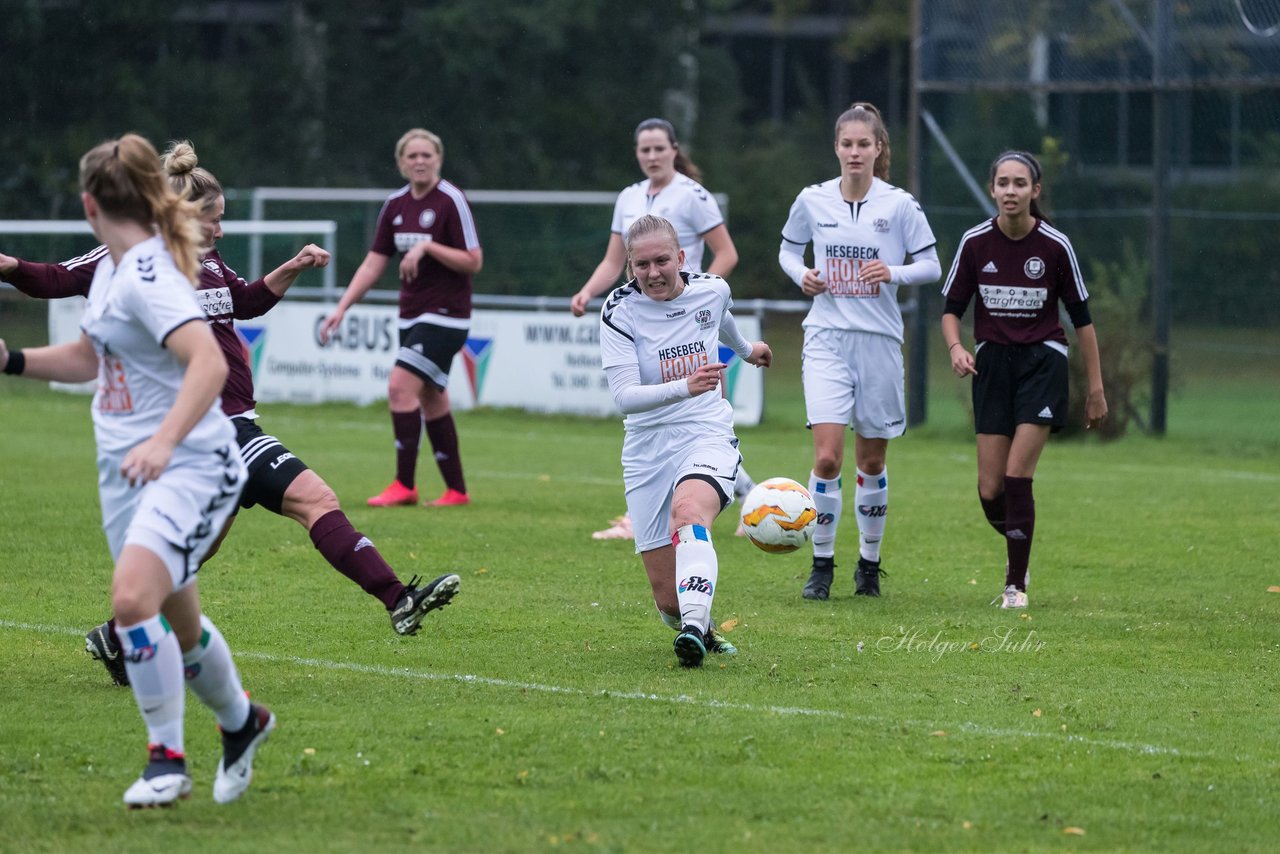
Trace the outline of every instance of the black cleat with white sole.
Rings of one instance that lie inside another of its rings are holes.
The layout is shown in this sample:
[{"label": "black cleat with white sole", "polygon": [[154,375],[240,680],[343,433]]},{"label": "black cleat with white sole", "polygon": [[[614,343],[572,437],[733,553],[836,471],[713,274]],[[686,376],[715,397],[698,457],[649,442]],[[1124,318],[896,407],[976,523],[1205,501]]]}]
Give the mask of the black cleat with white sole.
[{"label": "black cleat with white sole", "polygon": [[423,619],[427,613],[448,605],[460,589],[460,577],[455,574],[446,574],[440,576],[424,587],[418,588],[419,576],[413,577],[390,613],[393,629],[400,635],[412,635],[416,634]]}]

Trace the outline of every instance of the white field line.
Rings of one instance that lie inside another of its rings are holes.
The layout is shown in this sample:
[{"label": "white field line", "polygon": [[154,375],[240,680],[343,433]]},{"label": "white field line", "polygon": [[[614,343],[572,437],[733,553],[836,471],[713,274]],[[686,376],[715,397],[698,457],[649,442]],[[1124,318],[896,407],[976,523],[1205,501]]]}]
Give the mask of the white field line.
[{"label": "white field line", "polygon": [[[667,695],[633,691],[618,691],[607,689],[589,690],[465,674],[436,673],[409,669],[249,651],[235,652],[235,657],[323,670],[352,672],[387,678],[465,684],[505,690],[618,701],[687,705],[703,708],[766,715],[828,718],[863,723],[876,723],[891,727],[905,726],[933,732],[962,733],[989,738],[1050,739],[1069,744],[1146,755],[1211,758],[1214,754],[1185,751],[1179,748],[1050,732],[1041,732],[991,727],[971,722],[948,722],[887,719],[836,710],[786,706],[758,705],[694,697],[682,694]],[[84,633],[76,628],[27,623],[0,619],[0,628],[49,634],[60,634],[82,638]],[[1234,756],[1235,761],[1251,761],[1248,757]]]}]

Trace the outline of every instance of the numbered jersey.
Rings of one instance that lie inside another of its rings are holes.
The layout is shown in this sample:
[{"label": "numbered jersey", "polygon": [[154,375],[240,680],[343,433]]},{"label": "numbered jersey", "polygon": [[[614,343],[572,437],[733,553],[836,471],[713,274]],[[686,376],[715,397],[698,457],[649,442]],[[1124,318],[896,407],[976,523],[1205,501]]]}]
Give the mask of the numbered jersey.
[{"label": "numbered jersey", "polygon": [[[721,277],[709,274],[680,272],[687,285],[679,296],[670,301],[656,301],[643,294],[633,281],[613,291],[602,308],[600,336],[603,369],[630,364],[638,366],[642,385],[654,385],[684,380],[701,366],[719,361],[719,332],[722,319],[732,306],[729,286]],[[643,412],[628,414],[623,422],[628,430],[664,424],[698,423],[707,425],[709,432],[723,432],[732,436],[733,410],[721,393],[706,393]]]},{"label": "numbered jersey", "polygon": [[[171,332],[193,320],[205,320],[191,284],[177,269],[161,238],[155,236],[130,248],[116,265],[108,254],[100,259],[90,287],[81,329],[91,340],[99,359],[99,377],[93,405],[95,435],[100,454],[121,453],[153,435],[174,404],[184,376],[184,365],[163,345]],[[234,439],[234,429],[215,402],[182,441],[182,446],[199,451],[215,451]]]},{"label": "numbered jersey", "polygon": [[625,238],[626,231],[636,220],[645,215],[661,216],[671,222],[676,230],[680,247],[685,253],[684,269],[693,272],[703,272],[704,234],[724,223],[724,218],[714,197],[696,181],[678,172],[674,179],[658,193],[650,195],[651,180],[646,179],[628,187],[621,192],[615,204],[612,231]]},{"label": "numbered jersey", "polygon": [[785,241],[798,245],[813,244],[813,264],[827,285],[827,291],[815,297],[803,325],[807,328],[828,328],[872,332],[903,341],[903,320],[897,303],[897,285],[863,282],[859,273],[862,264],[876,259],[888,266],[901,266],[907,258],[937,243],[918,202],[908,193],[875,177],[863,200],[851,203],[843,198],[838,178],[804,188],[796,198],[781,234]]}]

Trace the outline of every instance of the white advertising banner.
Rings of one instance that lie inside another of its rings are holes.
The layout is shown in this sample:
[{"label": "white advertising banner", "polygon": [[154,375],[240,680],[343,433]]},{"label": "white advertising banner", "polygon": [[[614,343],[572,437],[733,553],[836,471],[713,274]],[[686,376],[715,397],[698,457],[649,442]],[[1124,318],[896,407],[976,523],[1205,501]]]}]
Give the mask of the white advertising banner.
[{"label": "white advertising banner", "polygon": [[[451,365],[449,388],[452,405],[462,410],[476,405],[521,408],[535,411],[610,416],[616,412],[600,362],[597,316],[574,318],[566,312],[478,310],[474,313],[465,346]],[[284,302],[259,320],[236,323],[251,356],[259,401],[316,402],[337,400],[366,403],[385,398],[387,381],[398,349],[397,309],[389,306],[356,306],[348,311],[342,327],[326,347],[319,344],[316,329],[331,308],[320,303]],[[763,379],[761,371],[743,362],[727,348],[721,348],[720,359],[727,364],[725,387],[739,424],[759,424],[763,406]],[[738,317],[740,330],[751,340],[759,338],[759,318]]]},{"label": "white advertising banner", "polygon": [[[466,342],[450,369],[449,392],[453,407],[464,410],[477,405],[521,408],[533,411],[608,416],[617,414],[600,363],[597,316],[573,317],[566,312],[477,310],[474,314]],[[389,306],[353,306],[327,346],[320,346],[317,329],[332,307],[321,303],[282,302],[262,318],[235,323],[252,363],[258,401],[306,403],[345,401],[366,404],[387,398],[387,383],[399,345],[396,308]],[[734,407],[736,424],[758,425],[763,410],[763,379],[761,371],[743,362],[729,348],[722,347],[718,358],[728,365],[724,387]],[[50,340],[55,343],[77,338],[84,299],[50,301]],[[760,338],[759,318],[742,317],[737,320],[742,333],[751,341]],[[93,383],[63,388],[92,391]]]}]

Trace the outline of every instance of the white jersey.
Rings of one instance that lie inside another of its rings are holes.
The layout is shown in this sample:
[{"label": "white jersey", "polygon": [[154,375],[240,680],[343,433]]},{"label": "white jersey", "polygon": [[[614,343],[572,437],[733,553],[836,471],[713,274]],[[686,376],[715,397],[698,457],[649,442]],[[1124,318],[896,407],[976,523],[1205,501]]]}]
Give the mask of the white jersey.
[{"label": "white jersey", "polygon": [[678,172],[672,181],[655,195],[649,195],[650,178],[629,186],[620,193],[616,202],[611,231],[625,238],[626,231],[636,220],[645,215],[661,216],[671,222],[675,229],[680,247],[685,253],[684,269],[693,272],[702,272],[704,249],[703,235],[724,223],[724,218],[714,197],[698,183]]},{"label": "white jersey", "polygon": [[[192,285],[178,270],[162,239],[157,235],[134,246],[123,255],[118,268],[109,255],[103,257],[94,274],[80,328],[92,342],[99,359],[98,385],[92,409],[97,444],[100,454],[122,452],[153,436],[174,404],[184,376],[184,365],[162,344],[171,332],[190,321],[206,322]],[[217,400],[186,437],[181,446],[198,451],[219,449],[234,439],[234,430]]]},{"label": "white jersey", "polygon": [[858,273],[863,261],[879,260],[888,266],[902,266],[907,255],[914,255],[936,244],[936,240],[918,202],[908,192],[874,177],[863,201],[849,203],[841,194],[839,177],[804,188],[796,198],[782,232],[783,239],[798,246],[813,243],[813,267],[821,273],[828,290],[816,296],[803,324],[807,328],[828,328],[870,332],[903,341],[903,322],[897,299],[898,285],[861,282]]},{"label": "white jersey", "polygon": [[[632,282],[614,290],[607,299],[601,313],[600,340],[603,368],[637,364],[642,385],[655,385],[684,380],[701,366],[719,361],[719,338],[722,319],[732,306],[729,286],[721,277],[710,274],[682,272],[687,287],[673,300],[657,301],[647,296]],[[732,405],[718,392],[708,392],[647,411],[625,415],[624,425],[628,430],[659,425],[694,423],[706,425],[709,432],[733,433]]]}]

